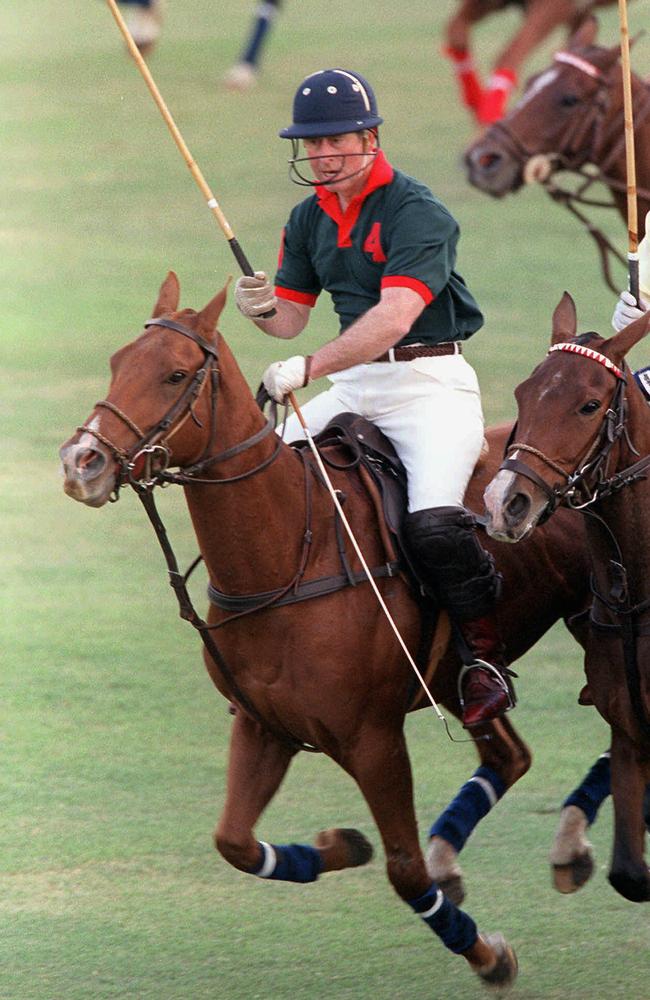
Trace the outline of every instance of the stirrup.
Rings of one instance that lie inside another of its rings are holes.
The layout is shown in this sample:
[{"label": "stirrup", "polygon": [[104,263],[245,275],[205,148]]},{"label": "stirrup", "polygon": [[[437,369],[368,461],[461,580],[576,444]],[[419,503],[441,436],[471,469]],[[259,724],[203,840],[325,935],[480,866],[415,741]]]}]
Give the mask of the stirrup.
[{"label": "stirrup", "polygon": [[471,662],[463,665],[458,675],[457,682],[458,696],[461,710],[465,709],[465,704],[462,691],[462,682],[466,674],[472,669],[476,667],[480,667],[485,669],[495,677],[499,685],[508,697],[509,704],[505,710],[507,712],[511,710],[515,707],[517,701],[513,685],[509,683],[508,676],[518,676],[507,667],[503,668],[504,672],[492,664],[477,657]]}]

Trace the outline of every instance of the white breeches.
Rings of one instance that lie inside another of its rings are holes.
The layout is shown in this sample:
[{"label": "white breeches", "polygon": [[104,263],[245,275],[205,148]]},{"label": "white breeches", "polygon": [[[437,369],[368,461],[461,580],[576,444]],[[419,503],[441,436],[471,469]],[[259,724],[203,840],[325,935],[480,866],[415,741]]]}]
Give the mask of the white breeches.
[{"label": "white breeches", "polygon": [[[474,370],[461,355],[419,358],[411,361],[364,364],[329,376],[332,387],[313,398],[301,408],[311,435],[319,433],[334,415],[346,411],[358,413],[374,423],[390,440],[405,467],[408,481],[408,512],[440,506],[462,505],[465,491],[483,445],[484,425],[478,382]],[[296,415],[291,413],[286,424],[285,441],[291,442],[305,437]]]}]

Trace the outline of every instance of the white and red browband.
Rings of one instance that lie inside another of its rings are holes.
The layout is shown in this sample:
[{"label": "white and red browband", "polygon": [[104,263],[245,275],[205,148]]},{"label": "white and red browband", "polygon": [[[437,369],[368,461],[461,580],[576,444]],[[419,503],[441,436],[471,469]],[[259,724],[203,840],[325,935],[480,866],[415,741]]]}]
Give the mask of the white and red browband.
[{"label": "white and red browband", "polygon": [[586,357],[597,362],[602,365],[614,374],[619,379],[626,381],[623,371],[619,368],[608,358],[604,355],[590,348],[579,344],[567,342],[563,342],[554,345],[549,349],[548,354],[552,353],[556,351],[562,351],[571,353]]},{"label": "white and red browband", "polygon": [[602,75],[601,71],[595,66],[586,60],[570,52],[560,51],[555,54],[553,61],[573,66],[595,79],[600,79]]}]

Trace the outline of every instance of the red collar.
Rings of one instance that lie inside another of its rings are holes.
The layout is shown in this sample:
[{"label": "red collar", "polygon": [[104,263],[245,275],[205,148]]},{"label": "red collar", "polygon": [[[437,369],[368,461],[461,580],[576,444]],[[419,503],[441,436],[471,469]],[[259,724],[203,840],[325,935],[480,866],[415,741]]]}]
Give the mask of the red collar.
[{"label": "red collar", "polygon": [[363,190],[352,199],[343,213],[338,198],[335,192],[322,185],[318,185],[315,189],[319,206],[327,215],[335,221],[339,229],[338,240],[338,247],[351,246],[350,234],[359,216],[363,203],[369,195],[379,188],[388,185],[393,179],[394,171],[381,149],[376,155]]}]

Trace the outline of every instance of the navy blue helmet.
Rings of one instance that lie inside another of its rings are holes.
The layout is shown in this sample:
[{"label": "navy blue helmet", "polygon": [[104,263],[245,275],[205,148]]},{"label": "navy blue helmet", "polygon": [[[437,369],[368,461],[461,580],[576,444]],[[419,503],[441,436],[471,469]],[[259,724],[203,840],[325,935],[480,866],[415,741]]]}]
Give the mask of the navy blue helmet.
[{"label": "navy blue helmet", "polygon": [[378,126],[384,120],[378,115],[375,96],[371,86],[360,74],[338,68],[317,71],[305,78],[297,89],[293,105],[293,121],[291,125],[281,130],[279,134],[282,138],[295,139],[321,137],[360,131]]}]

